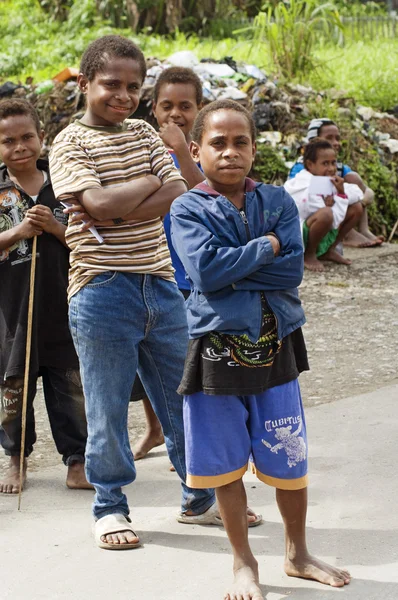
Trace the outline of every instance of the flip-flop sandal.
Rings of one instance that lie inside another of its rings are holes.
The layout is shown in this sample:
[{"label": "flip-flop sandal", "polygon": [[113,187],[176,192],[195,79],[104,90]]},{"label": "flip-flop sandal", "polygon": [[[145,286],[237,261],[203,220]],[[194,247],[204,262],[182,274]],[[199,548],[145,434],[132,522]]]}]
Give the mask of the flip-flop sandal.
[{"label": "flip-flop sandal", "polygon": [[131,532],[136,537],[138,537],[134,531],[131,524],[131,519],[119,513],[107,515],[97,520],[94,525],[94,530],[95,540],[98,546],[103,549],[114,550],[124,550],[136,548],[141,545],[141,541],[132,543],[118,544],[113,544],[102,541],[101,537],[107,535],[119,533],[127,531]]},{"label": "flip-flop sandal", "polygon": [[263,523],[263,519],[261,514],[256,514],[253,510],[248,507],[247,510],[247,515],[250,516],[255,516],[255,520],[253,521],[248,521],[248,526],[249,528],[256,527]]},{"label": "flip-flop sandal", "polygon": [[[200,525],[207,525],[224,526],[223,522],[218,509],[217,503],[214,503],[208,510],[201,514],[197,515],[187,515],[181,512],[177,515],[177,521],[181,523],[187,524]],[[248,508],[248,512],[251,516],[255,514],[256,518],[254,522],[248,522],[248,527],[255,527],[259,525],[263,522],[262,515],[256,515],[253,510]]]}]

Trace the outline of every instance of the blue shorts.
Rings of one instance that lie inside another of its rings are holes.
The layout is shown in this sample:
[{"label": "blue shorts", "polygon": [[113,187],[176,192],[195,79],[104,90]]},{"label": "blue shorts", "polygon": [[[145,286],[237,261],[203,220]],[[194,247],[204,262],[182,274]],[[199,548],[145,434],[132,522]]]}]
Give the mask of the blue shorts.
[{"label": "blue shorts", "polygon": [[307,484],[307,444],[305,420],[298,379],[285,384],[271,388],[258,395],[242,396],[225,395],[221,396],[207,395],[201,392],[188,396],[184,396],[184,421],[187,470],[187,486],[194,488],[206,488],[222,486],[242,478],[247,469],[249,459],[253,464],[253,471],[260,480],[279,489],[293,490],[305,488]]}]

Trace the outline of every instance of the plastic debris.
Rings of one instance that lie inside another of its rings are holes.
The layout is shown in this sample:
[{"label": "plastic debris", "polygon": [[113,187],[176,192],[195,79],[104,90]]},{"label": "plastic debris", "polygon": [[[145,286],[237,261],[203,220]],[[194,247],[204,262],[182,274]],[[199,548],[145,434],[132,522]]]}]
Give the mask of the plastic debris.
[{"label": "plastic debris", "polygon": [[[144,119],[156,127],[156,123],[152,113],[152,103],[154,87],[160,74],[171,65],[192,67],[202,81],[204,103],[226,98],[233,99],[248,107],[252,112],[259,135],[258,143],[268,146],[282,159],[287,167],[292,166],[305,139],[307,122],[313,116],[315,104],[324,100],[326,93],[300,84],[279,84],[256,66],[237,61],[228,56],[218,61],[208,58],[199,61],[192,51],[181,51],[162,61],[156,58],[147,58],[147,75],[142,88],[140,103],[134,117]],[[38,110],[45,132],[43,155],[47,154],[55,135],[72,120],[81,116],[84,109],[84,96],[80,91],[76,81],[77,69],[66,68],[53,78],[36,84],[30,77],[25,84],[5,82],[0,86],[0,98],[10,96],[28,98]],[[386,113],[378,112],[369,107],[357,105],[354,99],[345,90],[327,90],[337,111],[339,123],[345,128],[349,127],[360,142],[355,152],[362,153],[361,143],[372,144],[376,149],[382,162],[387,165],[392,161],[398,161],[398,117],[398,105]]]},{"label": "plastic debris", "polygon": [[375,112],[371,107],[359,106],[356,111],[359,116],[365,121],[369,121],[375,114]]},{"label": "plastic debris", "polygon": [[199,60],[193,52],[189,51],[180,51],[175,53],[168,57],[167,62],[174,66],[178,66],[188,68],[192,68],[199,64]]},{"label": "plastic debris", "polygon": [[210,75],[214,77],[226,78],[235,76],[236,71],[226,64],[212,63],[200,63],[200,68],[194,70],[198,71],[196,72],[205,71]]}]

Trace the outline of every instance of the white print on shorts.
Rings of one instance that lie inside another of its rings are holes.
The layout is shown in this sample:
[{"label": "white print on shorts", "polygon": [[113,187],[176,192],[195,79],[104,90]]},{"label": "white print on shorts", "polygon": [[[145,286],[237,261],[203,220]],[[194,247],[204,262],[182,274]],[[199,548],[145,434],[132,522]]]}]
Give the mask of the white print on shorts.
[{"label": "white print on shorts", "polygon": [[298,429],[292,433],[292,426],[276,428],[275,431],[275,438],[280,442],[273,446],[266,440],[262,439],[262,443],[272,452],[277,454],[279,450],[284,449],[286,452],[288,459],[288,464],[289,468],[297,466],[297,463],[304,461],[306,459],[307,451],[306,444],[303,437],[299,436],[302,428],[302,422],[300,422]]}]

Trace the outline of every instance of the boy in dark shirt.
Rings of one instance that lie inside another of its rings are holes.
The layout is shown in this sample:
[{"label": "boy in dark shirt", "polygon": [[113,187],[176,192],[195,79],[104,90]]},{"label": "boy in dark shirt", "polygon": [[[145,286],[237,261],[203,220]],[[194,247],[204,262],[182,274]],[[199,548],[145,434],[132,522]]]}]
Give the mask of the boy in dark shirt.
[{"label": "boy in dark shirt", "polygon": [[[37,113],[27,101],[11,98],[0,103],[0,155],[4,164],[0,169],[0,423],[0,442],[10,460],[8,471],[0,481],[0,493],[17,493],[24,482],[19,480],[19,470],[21,435],[21,417],[26,344],[27,314],[33,237],[38,235],[32,343],[28,400],[25,457],[30,456],[36,439],[33,404],[38,376],[42,376],[45,401],[55,443],[68,469],[66,485],[71,488],[90,488],[84,474],[84,457],[87,434],[83,394],[80,379],[78,361],[68,327],[66,294],[69,263],[69,253],[65,245],[65,216],[53,193],[48,173],[48,162],[39,159],[43,135]],[[25,458],[24,479],[27,464]]]}]

